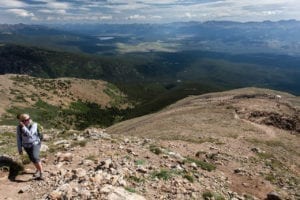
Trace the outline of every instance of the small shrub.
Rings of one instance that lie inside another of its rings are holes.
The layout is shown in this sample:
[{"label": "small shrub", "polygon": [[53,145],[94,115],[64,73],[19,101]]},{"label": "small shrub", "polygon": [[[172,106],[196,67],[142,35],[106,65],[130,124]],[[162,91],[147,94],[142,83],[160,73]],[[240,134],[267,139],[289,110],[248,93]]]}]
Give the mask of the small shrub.
[{"label": "small shrub", "polygon": [[194,182],[194,178],[193,175],[187,173],[183,175],[183,178],[187,179],[189,182],[193,183]]},{"label": "small shrub", "polygon": [[254,200],[254,199],[251,195],[247,194],[244,195],[245,200]]},{"label": "small shrub", "polygon": [[205,200],[211,200],[209,199],[220,200],[225,200],[225,198],[221,195],[217,193],[209,191],[207,191],[203,193],[202,196]]},{"label": "small shrub", "polygon": [[265,163],[267,167],[268,165],[270,168],[274,170],[277,169],[285,169],[284,163],[283,165],[279,160],[278,160],[274,158],[271,158],[270,161],[266,161]]},{"label": "small shrub", "polygon": [[136,160],[135,163],[137,165],[144,165],[145,164],[145,160]]},{"label": "small shrub", "polygon": [[142,178],[141,178],[134,176],[130,176],[126,178],[129,180],[131,180],[137,183],[141,183],[146,181]]},{"label": "small shrub", "polygon": [[160,171],[154,171],[151,176],[154,178],[162,179],[165,180],[169,180],[172,176],[173,172],[169,170],[165,169],[161,169]]},{"label": "small shrub", "polygon": [[133,188],[129,187],[125,187],[125,191],[126,190],[132,193],[135,193],[137,191]]},{"label": "small shrub", "polygon": [[205,200],[209,200],[213,197],[213,193],[209,191],[207,191],[203,193],[202,196]]},{"label": "small shrub", "polygon": [[204,170],[206,170],[210,172],[211,171],[215,170],[216,168],[217,167],[213,164],[203,161],[188,157],[187,156],[186,161],[190,163],[194,162],[197,166]]},{"label": "small shrub", "polygon": [[199,151],[197,152],[196,152],[195,156],[197,157],[201,157],[199,156],[202,155],[206,153],[205,151]]},{"label": "small shrub", "polygon": [[[26,153],[23,152],[23,155],[21,156],[22,164],[25,165],[32,163],[31,162],[29,158]],[[25,154],[26,154],[26,155],[25,156]]]},{"label": "small shrub", "polygon": [[262,159],[269,159],[275,157],[271,154],[269,153],[257,153],[258,157],[260,157]]},{"label": "small shrub", "polygon": [[86,140],[82,140],[84,141],[80,141],[76,142],[79,146],[84,147],[86,146],[87,142]]},{"label": "small shrub", "polygon": [[86,160],[96,161],[97,159],[98,158],[94,155],[90,155],[86,157]]},{"label": "small shrub", "polygon": [[162,153],[162,149],[161,148],[154,145],[151,145],[150,147],[150,151],[157,155],[158,155]]}]

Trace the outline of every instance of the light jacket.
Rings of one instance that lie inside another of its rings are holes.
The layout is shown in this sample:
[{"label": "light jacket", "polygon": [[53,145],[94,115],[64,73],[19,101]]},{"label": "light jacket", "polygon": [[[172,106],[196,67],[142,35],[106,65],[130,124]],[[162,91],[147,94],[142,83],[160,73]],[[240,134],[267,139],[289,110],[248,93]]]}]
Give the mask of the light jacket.
[{"label": "light jacket", "polygon": [[22,127],[22,129],[18,124],[17,129],[17,144],[19,153],[21,150],[22,152],[22,146],[26,148],[26,147],[30,147],[35,144],[37,144],[41,141],[40,140],[38,136],[37,127],[37,123],[32,123],[27,126]]}]

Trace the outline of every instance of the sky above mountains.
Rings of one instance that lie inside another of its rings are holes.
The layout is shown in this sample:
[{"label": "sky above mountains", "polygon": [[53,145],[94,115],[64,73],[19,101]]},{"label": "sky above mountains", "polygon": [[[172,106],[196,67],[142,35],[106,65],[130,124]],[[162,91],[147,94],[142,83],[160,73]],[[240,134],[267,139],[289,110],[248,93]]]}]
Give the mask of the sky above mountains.
[{"label": "sky above mountains", "polygon": [[0,23],[33,23],[37,24],[46,23],[163,23],[179,21],[203,21],[216,20],[247,21],[257,21],[272,20],[272,21],[293,19],[300,20],[300,0],[262,0],[258,1],[248,0],[65,0],[0,0]]}]

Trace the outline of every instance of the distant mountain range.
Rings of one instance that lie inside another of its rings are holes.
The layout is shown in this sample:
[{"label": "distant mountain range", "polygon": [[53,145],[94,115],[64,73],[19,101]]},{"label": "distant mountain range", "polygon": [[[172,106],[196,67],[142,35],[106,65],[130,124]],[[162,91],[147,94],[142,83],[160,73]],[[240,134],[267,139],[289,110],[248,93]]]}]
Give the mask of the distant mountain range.
[{"label": "distant mountain range", "polygon": [[[122,47],[128,48],[141,44],[147,47],[146,51],[171,51],[194,50],[205,50],[230,53],[272,53],[294,55],[300,55],[300,22],[293,20],[273,22],[269,21],[261,22],[252,22],[244,23],[225,21],[193,22],[181,22],[165,24],[74,24],[52,25],[47,26],[18,24],[14,25],[0,25],[0,42],[8,42],[28,44],[34,44],[43,47],[60,49],[74,51],[81,51],[87,53],[95,53],[99,54],[110,53],[118,53],[122,51]],[[132,49],[131,51],[141,51],[146,49]]]},{"label": "distant mountain range", "polygon": [[[48,26],[17,24],[15,25],[0,25],[0,41],[27,44],[34,44],[43,47],[60,49],[72,51],[81,51],[87,53],[95,53],[99,54],[110,53],[119,53],[121,44],[126,45],[125,48],[129,48],[133,45],[143,44],[148,45],[146,51],[171,51],[194,50],[205,50],[230,53],[271,53],[295,55],[300,55],[300,22],[294,20],[273,22],[269,21],[261,22],[252,22],[244,23],[225,21],[193,22],[181,22],[165,24],[74,24],[52,25]],[[143,51],[140,49],[134,49],[131,51]],[[158,48],[158,45],[165,48]]]},{"label": "distant mountain range", "polygon": [[44,26],[19,24],[13,25],[0,25],[0,74],[12,73],[29,75],[47,78],[72,77],[91,79],[102,79],[115,84],[135,102],[139,102],[140,108],[136,110],[140,115],[157,110],[177,100],[187,96],[201,94],[205,92],[218,91],[235,88],[252,86],[270,88],[289,92],[298,95],[300,94],[300,33],[300,22],[291,20],[290,21],[241,23],[224,21],[171,23],[167,24],[71,24]]}]

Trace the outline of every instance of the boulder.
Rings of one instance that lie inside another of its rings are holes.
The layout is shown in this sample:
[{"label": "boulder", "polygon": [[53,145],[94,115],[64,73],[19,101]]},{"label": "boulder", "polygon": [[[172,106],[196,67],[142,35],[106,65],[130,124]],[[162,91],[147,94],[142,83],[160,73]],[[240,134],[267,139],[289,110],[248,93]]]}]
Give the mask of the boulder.
[{"label": "boulder", "polygon": [[71,162],[73,158],[73,154],[68,152],[67,153],[63,153],[59,152],[56,154],[57,160],[59,162],[65,162],[63,161]]},{"label": "boulder", "polygon": [[42,143],[41,146],[40,151],[43,152],[47,152],[49,149],[50,148],[46,145]]},{"label": "boulder", "polygon": [[124,188],[120,187],[116,187],[109,185],[105,185],[101,190],[100,192],[103,193],[107,194],[107,198],[105,199],[112,200],[146,200],[143,196],[133,193],[131,193],[125,190]]},{"label": "boulder", "polygon": [[265,200],[281,200],[281,199],[277,193],[273,191],[273,192],[268,193],[267,195],[267,199]]}]

